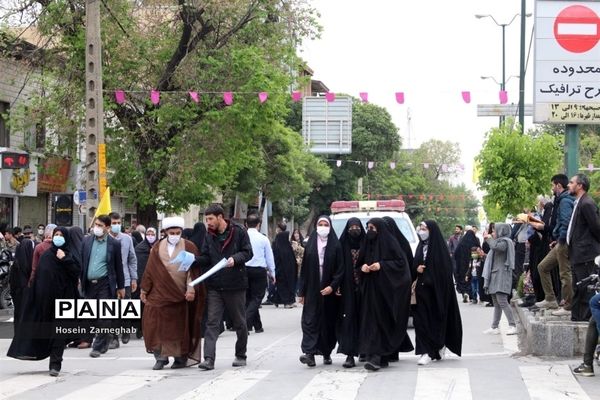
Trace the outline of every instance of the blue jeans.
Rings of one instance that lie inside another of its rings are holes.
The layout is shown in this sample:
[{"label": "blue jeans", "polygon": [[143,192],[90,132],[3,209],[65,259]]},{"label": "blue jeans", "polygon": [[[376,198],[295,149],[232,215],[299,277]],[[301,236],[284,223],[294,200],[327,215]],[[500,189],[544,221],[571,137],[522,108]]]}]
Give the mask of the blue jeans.
[{"label": "blue jeans", "polygon": [[595,295],[590,299],[589,304],[590,309],[593,317],[596,322],[597,330],[600,336],[600,293]]},{"label": "blue jeans", "polygon": [[471,276],[471,300],[474,301],[478,300],[479,286],[479,277],[477,276]]}]

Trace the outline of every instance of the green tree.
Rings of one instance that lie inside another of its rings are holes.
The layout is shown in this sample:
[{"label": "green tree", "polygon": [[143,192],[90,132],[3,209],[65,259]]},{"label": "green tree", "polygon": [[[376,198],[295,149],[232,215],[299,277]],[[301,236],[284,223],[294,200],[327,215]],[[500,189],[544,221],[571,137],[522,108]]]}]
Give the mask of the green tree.
[{"label": "green tree", "polygon": [[[156,211],[179,211],[192,204],[201,204],[211,200],[215,193],[239,189],[248,196],[261,190],[276,198],[302,195],[328,176],[327,166],[305,151],[296,133],[284,126],[289,110],[289,88],[294,82],[289,70],[301,65],[294,48],[304,39],[318,34],[314,11],[302,0],[239,0],[191,2],[185,0],[132,2],[121,0],[102,0],[103,79],[106,90],[105,103],[109,169],[115,172],[109,179],[112,189],[135,201],[140,222],[145,223],[156,220]],[[46,66],[55,83],[46,87],[44,99],[33,103],[37,108],[27,123],[44,123],[72,146],[80,140],[78,127],[82,112],[85,63],[84,0],[22,1],[20,7],[37,18],[39,28],[44,35],[53,38],[53,50]],[[116,105],[111,98],[111,89],[128,90],[126,105]],[[149,88],[161,91],[161,104],[153,105],[148,99]],[[223,91],[235,91],[234,105],[226,106],[220,96]],[[188,99],[187,90],[196,89],[203,93],[198,104]],[[261,105],[256,94],[262,91],[269,92],[269,100]]]},{"label": "green tree", "polygon": [[486,192],[484,196],[484,207],[491,220],[504,220],[508,214],[515,214],[533,206],[537,195],[548,192],[550,179],[557,171],[562,163],[560,142],[556,136],[545,133],[539,133],[535,135],[522,135],[518,131],[510,130],[509,124],[505,124],[503,128],[495,128],[488,132],[484,145],[477,159],[480,165],[479,187]]}]

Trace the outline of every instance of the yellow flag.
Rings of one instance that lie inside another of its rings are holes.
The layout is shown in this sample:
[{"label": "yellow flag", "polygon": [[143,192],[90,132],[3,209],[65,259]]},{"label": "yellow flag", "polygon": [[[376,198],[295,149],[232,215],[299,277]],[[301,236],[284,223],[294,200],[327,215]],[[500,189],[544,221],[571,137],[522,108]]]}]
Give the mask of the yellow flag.
[{"label": "yellow flag", "polygon": [[479,180],[481,172],[481,167],[480,163],[476,160],[474,161],[473,170],[472,180],[475,184],[479,183]]},{"label": "yellow flag", "polygon": [[110,189],[111,188],[107,187],[102,197],[98,207],[95,214],[94,218],[98,217],[100,215],[106,215],[110,214],[112,210],[111,206],[110,193]]}]

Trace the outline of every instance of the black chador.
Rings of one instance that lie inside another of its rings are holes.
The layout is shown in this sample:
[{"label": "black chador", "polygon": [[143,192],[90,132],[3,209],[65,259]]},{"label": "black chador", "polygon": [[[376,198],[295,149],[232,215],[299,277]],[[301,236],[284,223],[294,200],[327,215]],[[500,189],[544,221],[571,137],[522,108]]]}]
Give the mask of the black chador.
[{"label": "black chador", "polygon": [[470,267],[471,257],[471,249],[474,247],[481,248],[481,243],[472,230],[468,230],[460,240],[454,252],[454,258],[456,262],[456,269],[454,277],[456,284],[456,289],[463,297],[465,303],[470,295],[471,291],[470,283],[465,281],[465,277]]},{"label": "black chador", "polygon": [[322,216],[318,218],[316,229],[311,234],[305,249],[301,270],[299,290],[299,296],[304,302],[301,321],[303,335],[301,347],[304,355],[300,357],[300,361],[309,366],[315,366],[314,354],[323,355],[325,364],[331,364],[331,354],[337,342],[336,335],[336,326],[339,309],[340,299],[335,293],[340,286],[343,276],[343,258],[341,246],[328,217]]},{"label": "black chador", "polygon": [[274,297],[274,304],[284,304],[287,308],[295,303],[295,294],[297,270],[296,260],[289,238],[289,233],[285,231],[277,234],[274,240],[272,247],[276,269],[276,291]]},{"label": "black chador", "polygon": [[340,291],[342,303],[338,340],[339,344],[337,352],[347,355],[347,358],[343,365],[346,368],[355,367],[354,356],[358,355],[358,324],[359,288],[358,281],[360,272],[356,267],[356,263],[358,259],[360,247],[365,235],[365,231],[360,220],[354,217],[349,219],[340,237],[344,260],[344,276],[341,284]]},{"label": "black chador", "polygon": [[359,352],[367,356],[366,369],[375,370],[387,364],[388,357],[401,349],[405,351],[411,351],[413,347],[407,335],[407,326],[409,315],[411,283],[410,268],[405,255],[398,242],[390,232],[385,221],[380,218],[374,218],[369,221],[365,240],[360,250],[357,265],[360,271]]}]

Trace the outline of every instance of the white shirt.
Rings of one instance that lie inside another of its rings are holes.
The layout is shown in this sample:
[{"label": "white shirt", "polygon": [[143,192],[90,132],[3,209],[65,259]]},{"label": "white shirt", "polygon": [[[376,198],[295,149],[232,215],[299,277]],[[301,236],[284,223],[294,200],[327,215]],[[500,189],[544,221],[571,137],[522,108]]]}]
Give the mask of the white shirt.
[{"label": "white shirt", "polygon": [[275,270],[274,257],[269,239],[255,228],[248,228],[248,234],[252,246],[253,256],[246,264],[246,267],[258,267],[267,268],[272,276],[275,277]]}]

